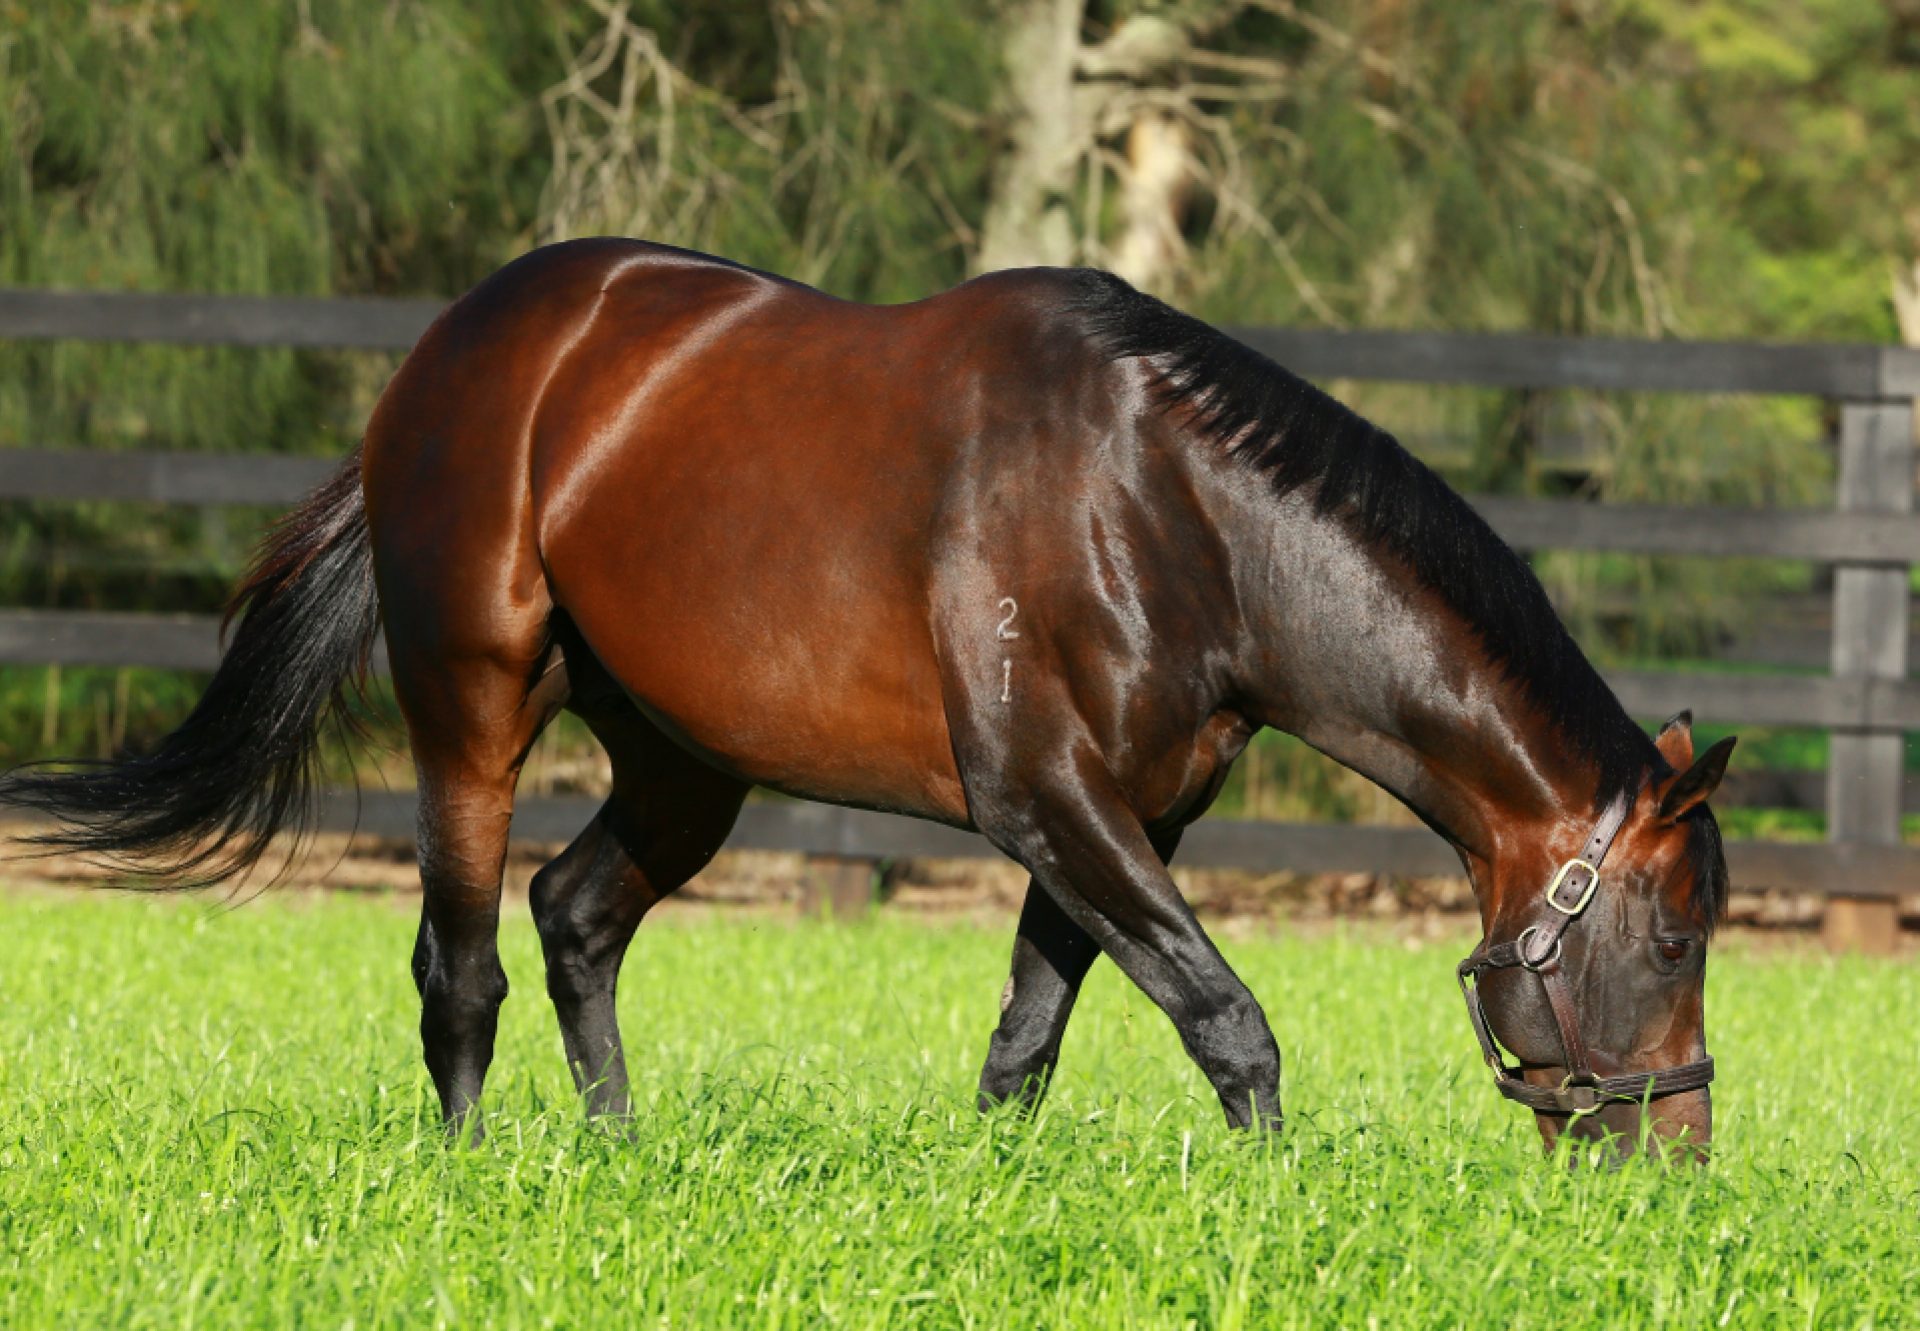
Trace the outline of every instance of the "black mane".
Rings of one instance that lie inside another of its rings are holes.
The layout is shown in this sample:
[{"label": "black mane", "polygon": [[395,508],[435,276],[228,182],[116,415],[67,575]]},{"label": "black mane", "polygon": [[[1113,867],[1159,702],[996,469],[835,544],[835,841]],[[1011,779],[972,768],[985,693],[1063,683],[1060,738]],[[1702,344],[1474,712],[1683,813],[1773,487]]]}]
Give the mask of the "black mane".
[{"label": "black mane", "polygon": [[1444,482],[1389,435],[1305,381],[1243,344],[1100,271],[1071,272],[1074,312],[1097,348],[1110,358],[1147,357],[1157,362],[1165,404],[1187,409],[1200,432],[1269,477],[1279,493],[1309,490],[1318,513],[1341,516],[1357,537],[1392,554],[1472,627],[1491,659],[1554,724],[1569,746],[1597,769],[1596,811],[1665,762],[1567,633],[1532,569]]}]

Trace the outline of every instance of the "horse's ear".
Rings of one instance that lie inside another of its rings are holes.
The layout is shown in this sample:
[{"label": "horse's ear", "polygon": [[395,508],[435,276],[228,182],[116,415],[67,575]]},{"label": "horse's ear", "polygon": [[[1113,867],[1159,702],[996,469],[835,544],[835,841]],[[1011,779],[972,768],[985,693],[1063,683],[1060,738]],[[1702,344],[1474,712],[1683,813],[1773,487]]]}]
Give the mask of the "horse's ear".
[{"label": "horse's ear", "polygon": [[1735,737],[1727,737],[1714,744],[1696,761],[1667,780],[1658,790],[1658,814],[1663,821],[1673,822],[1709,799],[1719,785],[1736,742]]},{"label": "horse's ear", "polygon": [[1685,772],[1693,763],[1693,745],[1691,735],[1691,710],[1683,710],[1666,721],[1659,731],[1655,741],[1656,746],[1674,772]]}]

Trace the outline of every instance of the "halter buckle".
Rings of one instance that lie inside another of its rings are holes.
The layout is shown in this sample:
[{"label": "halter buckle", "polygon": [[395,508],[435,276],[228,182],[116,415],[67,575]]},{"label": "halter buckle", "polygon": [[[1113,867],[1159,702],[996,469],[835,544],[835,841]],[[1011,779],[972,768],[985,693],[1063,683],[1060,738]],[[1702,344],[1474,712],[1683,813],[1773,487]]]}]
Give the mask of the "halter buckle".
[{"label": "halter buckle", "polygon": [[1559,1108],[1568,1113],[1577,1116],[1597,1111],[1600,1107],[1600,1088],[1596,1079],[1591,1077],[1580,1078],[1570,1073],[1554,1093]]},{"label": "halter buckle", "polygon": [[[1563,864],[1545,892],[1545,901],[1550,908],[1569,917],[1577,916],[1585,910],[1597,890],[1599,883],[1599,871],[1597,866],[1583,859],[1575,857]],[[1556,895],[1571,873],[1577,869],[1585,869],[1588,875],[1586,884],[1577,901],[1570,905],[1563,904]]]},{"label": "halter buckle", "polygon": [[1540,926],[1532,925],[1523,930],[1516,940],[1515,952],[1520,966],[1531,973],[1537,973],[1559,959],[1561,954],[1563,939],[1557,936],[1553,938],[1553,945],[1547,956],[1536,962],[1529,962],[1527,954],[1527,941],[1529,937],[1539,932]]}]

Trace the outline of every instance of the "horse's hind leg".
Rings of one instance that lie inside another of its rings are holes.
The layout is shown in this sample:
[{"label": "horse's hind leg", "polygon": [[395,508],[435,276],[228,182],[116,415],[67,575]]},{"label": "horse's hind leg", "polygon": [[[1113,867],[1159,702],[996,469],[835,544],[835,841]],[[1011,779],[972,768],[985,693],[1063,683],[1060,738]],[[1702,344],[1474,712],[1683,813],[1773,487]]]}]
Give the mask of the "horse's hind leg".
[{"label": "horse's hind leg", "polygon": [[507,980],[498,958],[496,941],[501,885],[516,780],[525,752],[539,728],[516,726],[423,746],[423,726],[410,708],[408,717],[414,740],[419,790],[418,851],[424,906],[412,969],[422,997],[421,1045],[449,1127],[457,1130],[477,1105],[492,1057],[498,1008],[507,995]]},{"label": "horse's hind leg", "polygon": [[498,1010],[508,991],[496,944],[502,878],[516,780],[529,748],[557,707],[555,684],[537,685],[538,638],[528,641],[528,654],[428,656],[416,652],[413,628],[390,616],[388,633],[395,691],[410,730],[419,790],[417,847],[423,893],[422,919],[412,969],[422,999],[421,1044],[449,1128],[458,1131],[474,1113],[492,1057]]},{"label": "horse's hind leg", "polygon": [[546,956],[548,989],[555,1006],[570,1067],[591,1114],[624,1116],[630,1111],[629,1086],[615,1006],[618,973],[631,938],[647,911],[703,868],[729,833],[748,787],[698,761],[677,747],[627,702],[593,690],[594,699],[576,706],[607,748],[615,778],[610,798],[581,835],[532,881],[531,904]]}]

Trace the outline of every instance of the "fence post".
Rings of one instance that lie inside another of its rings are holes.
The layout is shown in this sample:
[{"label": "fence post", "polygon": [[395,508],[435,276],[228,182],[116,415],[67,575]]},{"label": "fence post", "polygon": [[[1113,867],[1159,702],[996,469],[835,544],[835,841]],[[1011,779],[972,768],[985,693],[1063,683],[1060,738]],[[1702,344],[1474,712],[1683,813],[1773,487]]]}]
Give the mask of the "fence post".
[{"label": "fence post", "polygon": [[[1910,604],[1908,568],[1837,566],[1834,573],[1832,672],[1836,678],[1900,680],[1906,678]],[[1827,790],[1828,840],[1894,845],[1900,843],[1905,739],[1903,732],[1864,729],[1832,732]],[[1912,512],[1914,505],[1914,409],[1911,400],[1842,404],[1836,501],[1840,510],[1850,512]],[[1828,898],[1822,934],[1829,947],[1891,952],[1896,944],[1899,908],[1895,899],[1849,897],[1840,892]]]},{"label": "fence post", "polygon": [[830,855],[809,855],[805,861],[801,907],[804,914],[843,921],[863,918],[874,905],[876,864],[872,859]]}]

